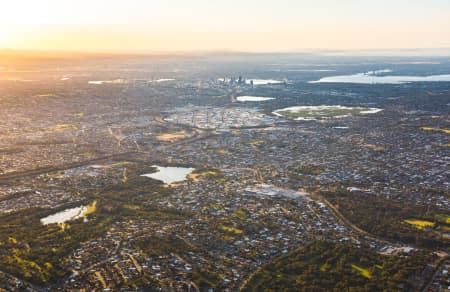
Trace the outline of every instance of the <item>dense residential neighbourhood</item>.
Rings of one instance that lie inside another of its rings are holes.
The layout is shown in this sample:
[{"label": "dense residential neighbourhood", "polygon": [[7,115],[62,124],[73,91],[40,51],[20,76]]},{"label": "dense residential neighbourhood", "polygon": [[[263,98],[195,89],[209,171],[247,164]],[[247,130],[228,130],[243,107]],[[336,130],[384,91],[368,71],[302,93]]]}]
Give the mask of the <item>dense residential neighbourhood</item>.
[{"label": "dense residential neighbourhood", "polygon": [[[449,122],[450,82],[418,82],[394,84],[309,83],[328,76],[351,74],[389,67],[401,72],[411,69],[411,74],[438,74],[450,69],[449,59],[435,58],[435,65],[401,65],[405,60],[327,57],[319,60],[312,57],[292,56],[287,59],[272,55],[264,62],[257,58],[241,63],[241,58],[226,56],[192,60],[188,57],[154,59],[138,58],[112,60],[109,70],[104,70],[102,60],[86,58],[83,64],[68,63],[60,68],[51,62],[35,61],[39,71],[31,71],[28,64],[16,65],[14,78],[4,79],[0,74],[0,291],[109,291],[143,289],[166,291],[257,291],[263,284],[278,290],[282,276],[300,285],[313,275],[339,281],[339,273],[376,291],[383,285],[401,291],[445,291],[449,290],[450,190]],[[296,266],[302,263],[287,261],[298,258],[319,269],[299,267],[299,279],[285,275],[280,263]],[[185,171],[191,167],[194,171],[173,180],[174,173],[165,174],[171,181],[152,178],[152,174],[165,171]],[[340,258],[328,258],[325,252],[306,260],[303,250],[320,251],[328,249],[338,250]],[[279,278],[268,278],[266,271],[276,270]],[[276,110],[304,106],[296,112]],[[314,68],[325,68],[333,71],[318,71]],[[342,284],[328,280],[337,287]]]}]

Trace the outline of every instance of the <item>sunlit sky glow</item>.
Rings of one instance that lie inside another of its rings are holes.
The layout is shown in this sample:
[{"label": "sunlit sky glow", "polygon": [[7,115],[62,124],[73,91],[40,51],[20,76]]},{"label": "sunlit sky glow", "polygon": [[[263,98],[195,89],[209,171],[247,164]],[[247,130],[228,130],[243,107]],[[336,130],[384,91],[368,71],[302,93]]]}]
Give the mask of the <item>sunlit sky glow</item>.
[{"label": "sunlit sky glow", "polygon": [[450,0],[238,0],[95,0],[0,0],[0,48],[9,48],[39,50],[176,51],[211,50],[258,51],[291,51],[309,49],[366,49],[389,48],[450,48]]}]

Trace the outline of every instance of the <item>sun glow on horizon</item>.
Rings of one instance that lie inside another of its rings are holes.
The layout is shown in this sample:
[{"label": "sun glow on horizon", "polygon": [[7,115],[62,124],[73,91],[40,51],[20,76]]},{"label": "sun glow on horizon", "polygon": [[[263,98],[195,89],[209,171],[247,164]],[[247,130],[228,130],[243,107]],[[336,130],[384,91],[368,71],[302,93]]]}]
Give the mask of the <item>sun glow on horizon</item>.
[{"label": "sun glow on horizon", "polygon": [[362,0],[318,0],[313,2],[304,0],[265,0],[225,1],[140,0],[118,1],[110,0],[5,0],[1,2],[0,19],[0,48],[59,50],[216,50],[224,49],[255,51],[285,51],[311,48],[332,49],[397,48],[441,48],[450,47],[450,1],[438,0],[421,1],[417,0],[376,1]]}]

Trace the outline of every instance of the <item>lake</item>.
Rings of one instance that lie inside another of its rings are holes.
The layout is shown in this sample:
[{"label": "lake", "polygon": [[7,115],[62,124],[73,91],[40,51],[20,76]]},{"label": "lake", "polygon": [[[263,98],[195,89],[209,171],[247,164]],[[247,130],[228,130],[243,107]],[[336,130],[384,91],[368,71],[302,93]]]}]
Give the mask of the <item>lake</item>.
[{"label": "lake", "polygon": [[196,168],[178,167],[164,167],[156,165],[151,166],[157,168],[157,172],[146,174],[141,175],[141,176],[146,177],[153,178],[151,179],[159,180],[166,184],[169,184],[186,180],[188,174],[192,173],[195,169]]},{"label": "lake", "polygon": [[273,112],[274,115],[288,119],[309,121],[310,120],[317,120],[329,118],[341,118],[350,116],[355,115],[374,114],[382,111],[384,109],[374,108],[354,107],[350,107],[338,105],[329,106],[327,105],[321,105],[319,106],[297,106],[289,107],[277,110]]},{"label": "lake", "polygon": [[237,101],[242,102],[248,102],[248,101],[252,102],[265,101],[273,100],[276,99],[271,97],[267,97],[249,96],[240,96],[236,98]]},{"label": "lake", "polygon": [[175,79],[169,78],[160,78],[162,79],[158,79],[149,81],[150,82],[154,82],[158,83],[171,81],[175,81]]},{"label": "lake", "polygon": [[384,75],[379,76],[382,74],[391,73],[392,71],[388,69],[383,70],[371,71],[364,73],[359,73],[351,75],[345,75],[326,77],[320,79],[316,81],[311,81],[308,83],[344,83],[367,84],[401,84],[413,82],[450,82],[450,74],[440,75],[418,76],[406,76]]},{"label": "lake", "polygon": [[48,216],[40,220],[44,225],[53,224],[60,224],[65,222],[74,220],[85,217],[96,210],[97,202],[95,201],[90,205],[88,205],[71,208],[62,211]]},{"label": "lake", "polygon": [[266,85],[283,84],[284,82],[284,81],[269,79],[249,79],[246,81],[248,85],[252,81],[253,81],[253,85],[257,86],[258,85]]}]

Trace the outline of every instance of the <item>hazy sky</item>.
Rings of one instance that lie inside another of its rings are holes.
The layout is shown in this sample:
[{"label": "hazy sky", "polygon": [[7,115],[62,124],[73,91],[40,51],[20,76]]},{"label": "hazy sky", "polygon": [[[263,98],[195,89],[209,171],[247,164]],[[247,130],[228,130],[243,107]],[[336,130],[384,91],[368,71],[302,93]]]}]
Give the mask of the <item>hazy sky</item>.
[{"label": "hazy sky", "polygon": [[21,0],[0,0],[0,47],[27,49],[84,50],[146,50],[150,51],[219,50],[252,51],[288,51],[317,48],[322,49],[405,48],[437,48],[450,47],[450,0],[226,0]]}]

